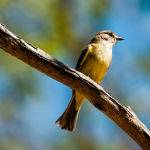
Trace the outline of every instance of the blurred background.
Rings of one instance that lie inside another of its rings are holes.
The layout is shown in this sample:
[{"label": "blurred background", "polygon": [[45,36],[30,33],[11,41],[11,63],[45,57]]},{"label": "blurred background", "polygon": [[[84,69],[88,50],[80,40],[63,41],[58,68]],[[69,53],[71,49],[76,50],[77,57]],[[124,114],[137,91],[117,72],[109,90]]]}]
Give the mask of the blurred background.
[{"label": "blurred background", "polygon": [[[54,57],[72,67],[74,67],[82,50],[96,32],[105,29],[109,29],[124,37],[124,41],[118,43],[113,50],[113,61],[109,71],[102,84],[103,87],[114,97],[124,105],[130,105],[147,127],[150,127],[150,43],[150,0],[57,0],[44,0],[40,1],[34,0],[0,0],[0,22],[6,25],[10,30],[23,39],[34,46],[42,49]],[[82,108],[80,113],[76,131],[72,133],[62,130],[55,125],[56,119],[62,114],[69,102],[71,95],[71,89],[60,83],[39,72],[15,58],[2,51],[0,53],[0,150],[66,150],[66,149],[75,150],[85,149],[92,150],[137,150],[139,148],[132,139],[128,136],[115,124],[106,116],[97,110],[87,101]]]}]

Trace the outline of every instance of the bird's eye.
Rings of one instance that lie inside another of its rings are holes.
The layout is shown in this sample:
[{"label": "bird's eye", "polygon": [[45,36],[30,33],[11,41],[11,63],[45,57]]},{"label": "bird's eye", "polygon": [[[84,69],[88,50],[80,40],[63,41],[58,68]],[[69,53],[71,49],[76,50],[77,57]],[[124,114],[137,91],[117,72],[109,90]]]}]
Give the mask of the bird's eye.
[{"label": "bird's eye", "polygon": [[109,37],[105,36],[101,36],[102,39],[108,41]]},{"label": "bird's eye", "polygon": [[113,33],[111,32],[108,34],[111,36],[113,36]]}]

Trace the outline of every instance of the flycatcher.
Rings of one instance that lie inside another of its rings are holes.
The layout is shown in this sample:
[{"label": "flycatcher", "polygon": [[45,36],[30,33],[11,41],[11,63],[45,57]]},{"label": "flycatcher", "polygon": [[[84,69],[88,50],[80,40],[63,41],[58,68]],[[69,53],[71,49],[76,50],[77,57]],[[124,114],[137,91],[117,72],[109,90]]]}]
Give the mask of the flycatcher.
[{"label": "flycatcher", "polygon": [[[80,56],[76,66],[76,70],[77,70],[88,76],[97,83],[101,82],[105,75],[111,63],[112,57],[112,48],[118,40],[123,40],[123,38],[118,36],[114,33],[111,31],[107,30],[103,30],[103,31],[98,32],[95,37],[93,37],[89,44],[87,46],[82,52]],[[78,116],[81,106],[84,100],[84,96],[78,92],[74,90],[73,89],[72,96],[72,97],[68,106],[65,111],[56,122],[62,129],[65,129],[71,131],[75,130]]]}]

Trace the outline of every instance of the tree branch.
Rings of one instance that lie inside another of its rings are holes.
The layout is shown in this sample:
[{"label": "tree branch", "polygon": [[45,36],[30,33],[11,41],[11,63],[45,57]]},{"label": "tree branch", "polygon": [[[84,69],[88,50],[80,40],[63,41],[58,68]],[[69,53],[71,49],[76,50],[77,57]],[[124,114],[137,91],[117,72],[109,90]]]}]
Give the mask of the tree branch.
[{"label": "tree branch", "polygon": [[88,77],[81,73],[73,69],[53,58],[42,50],[38,48],[35,48],[25,42],[24,40],[20,39],[15,35],[8,30],[4,25],[0,24],[0,48],[12,55],[23,61],[33,67],[47,75],[72,88],[73,89],[78,91],[82,93],[94,106],[105,114],[112,120],[121,128],[133,139],[134,139],[138,145],[145,150],[146,150],[150,149],[150,132],[148,128],[140,121],[136,115],[131,109],[130,107],[123,106],[102,89],[103,88]]}]

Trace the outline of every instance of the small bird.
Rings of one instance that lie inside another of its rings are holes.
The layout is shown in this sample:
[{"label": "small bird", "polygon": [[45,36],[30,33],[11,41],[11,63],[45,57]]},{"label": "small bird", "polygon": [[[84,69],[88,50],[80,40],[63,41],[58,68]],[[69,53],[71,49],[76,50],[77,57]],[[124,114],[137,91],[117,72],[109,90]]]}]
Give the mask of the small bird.
[{"label": "small bird", "polygon": [[[124,40],[123,38],[117,35],[111,31],[109,30],[105,30],[98,32],[95,37],[93,37],[89,44],[87,46],[82,52],[80,56],[76,66],[76,70],[77,70],[88,76],[97,83],[101,82],[106,74],[109,67],[111,63],[112,57],[112,48],[115,44],[117,41]],[[55,123],[63,129],[65,129],[69,131],[74,131],[76,127],[76,124],[78,117],[79,112],[82,105],[85,97],[77,91],[73,90],[71,99],[69,104],[65,111]]]}]

